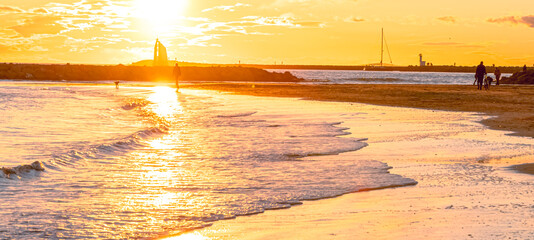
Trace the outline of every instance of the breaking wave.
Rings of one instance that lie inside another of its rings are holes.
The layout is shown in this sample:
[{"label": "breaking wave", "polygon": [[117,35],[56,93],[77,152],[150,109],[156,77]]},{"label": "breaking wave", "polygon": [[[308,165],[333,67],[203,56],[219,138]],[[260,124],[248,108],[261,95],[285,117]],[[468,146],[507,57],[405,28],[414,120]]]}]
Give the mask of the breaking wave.
[{"label": "breaking wave", "polygon": [[160,117],[156,114],[148,107],[152,103],[145,99],[137,98],[129,98],[120,108],[127,111],[137,111],[137,115],[141,116],[144,121],[149,123],[152,127],[138,131],[125,137],[105,141],[95,144],[87,146],[79,146],[74,149],[61,153],[51,155],[51,160],[45,161],[36,161],[31,164],[15,166],[16,167],[2,167],[0,173],[0,178],[15,180],[38,176],[43,172],[49,169],[55,171],[61,171],[66,168],[76,168],[77,166],[86,164],[87,160],[97,159],[124,154],[137,148],[145,146],[146,140],[152,138],[168,133],[170,123],[164,118]]}]

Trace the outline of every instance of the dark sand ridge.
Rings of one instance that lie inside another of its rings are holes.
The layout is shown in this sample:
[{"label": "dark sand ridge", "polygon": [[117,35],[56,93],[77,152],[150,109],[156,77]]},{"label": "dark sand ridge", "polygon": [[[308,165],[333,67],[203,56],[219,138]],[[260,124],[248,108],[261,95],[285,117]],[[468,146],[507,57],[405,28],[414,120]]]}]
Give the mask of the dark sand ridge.
[{"label": "dark sand ridge", "polygon": [[[516,85],[492,86],[489,91],[477,90],[475,86],[463,85],[385,85],[381,84],[327,85],[277,84],[215,83],[217,84],[196,84],[182,86],[187,88],[208,89],[247,95],[282,97],[293,97],[314,100],[327,101],[354,102],[388,106],[406,107],[439,110],[458,111],[479,112],[495,117],[481,121],[482,123],[492,129],[498,130],[513,131],[513,135],[530,137],[534,137],[534,86]],[[533,165],[526,165],[521,168],[522,172],[534,173]]]}]

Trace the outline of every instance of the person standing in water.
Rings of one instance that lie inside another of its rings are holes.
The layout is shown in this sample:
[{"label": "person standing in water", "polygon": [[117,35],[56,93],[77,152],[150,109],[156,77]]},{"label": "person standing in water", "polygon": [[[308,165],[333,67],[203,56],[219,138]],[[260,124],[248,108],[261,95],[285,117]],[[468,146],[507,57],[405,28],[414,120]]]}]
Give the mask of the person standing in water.
[{"label": "person standing in water", "polygon": [[501,73],[499,68],[495,68],[494,75],[495,75],[496,85],[500,85],[500,84],[499,80],[500,82]]},{"label": "person standing in water", "polygon": [[477,81],[478,90],[482,90],[482,87],[485,76],[487,74],[485,66],[483,65],[483,61],[481,61],[480,65],[477,66],[476,71],[475,77]]},{"label": "person standing in water", "polygon": [[176,88],[178,92],[179,89],[179,78],[181,75],[181,71],[179,65],[178,67],[178,63],[176,63],[173,71],[173,77],[174,77],[176,84]]}]

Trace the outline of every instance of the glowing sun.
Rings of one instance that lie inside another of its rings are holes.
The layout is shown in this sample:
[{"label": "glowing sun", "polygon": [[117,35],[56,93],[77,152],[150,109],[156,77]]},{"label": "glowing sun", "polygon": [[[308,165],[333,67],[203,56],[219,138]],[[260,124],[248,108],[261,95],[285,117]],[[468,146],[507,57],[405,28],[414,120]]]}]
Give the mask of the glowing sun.
[{"label": "glowing sun", "polygon": [[188,0],[134,0],[134,15],[153,27],[155,31],[167,29],[172,26],[177,24],[183,17],[184,11],[187,6]]}]

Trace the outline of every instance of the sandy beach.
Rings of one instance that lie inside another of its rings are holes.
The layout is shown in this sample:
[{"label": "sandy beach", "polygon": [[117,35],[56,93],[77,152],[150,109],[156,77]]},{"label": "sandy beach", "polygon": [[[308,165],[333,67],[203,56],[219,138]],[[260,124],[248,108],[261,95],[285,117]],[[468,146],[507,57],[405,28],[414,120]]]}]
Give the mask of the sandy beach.
[{"label": "sandy beach", "polygon": [[476,91],[472,86],[428,86],[364,85],[341,86],[331,85],[316,86],[257,84],[203,84],[188,86],[188,88],[217,90],[222,93],[299,98],[350,103],[350,107],[374,117],[363,121],[356,115],[350,115],[343,119],[342,127],[347,127],[353,136],[368,137],[369,146],[361,150],[329,156],[310,157],[305,160],[320,159],[324,161],[350,161],[354,159],[368,159],[382,161],[392,167],[391,173],[414,179],[419,183],[414,186],[352,193],[336,198],[305,202],[286,210],[268,211],[262,214],[215,222],[213,226],[169,238],[174,239],[527,239],[533,236],[534,201],[532,163],[534,159],[533,149],[527,149],[522,152],[506,146],[510,144],[529,144],[534,141],[533,112],[534,88],[530,86],[498,86],[489,91]]}]

